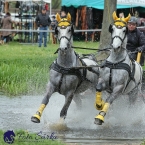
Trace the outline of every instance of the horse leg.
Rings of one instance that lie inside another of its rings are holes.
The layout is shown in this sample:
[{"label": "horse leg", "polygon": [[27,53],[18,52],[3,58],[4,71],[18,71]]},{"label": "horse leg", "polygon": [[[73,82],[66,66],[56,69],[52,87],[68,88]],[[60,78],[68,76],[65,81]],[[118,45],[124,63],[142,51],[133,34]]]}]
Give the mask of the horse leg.
[{"label": "horse leg", "polygon": [[73,98],[73,99],[76,104],[78,110],[79,109],[80,110],[82,106],[82,102],[81,98],[79,94],[75,94]]},{"label": "horse leg", "polygon": [[145,100],[144,95],[141,88],[142,88],[142,84],[141,82],[138,86],[137,90],[135,90],[131,93],[129,95],[129,99],[130,105],[134,104],[137,98],[137,97],[141,96],[142,98],[142,100],[145,104]]},{"label": "horse leg", "polygon": [[35,123],[40,123],[40,119],[42,115],[42,113],[44,109],[48,103],[51,96],[54,92],[55,88],[49,81],[48,85],[48,89],[46,95],[43,99],[41,104],[36,113],[36,114],[31,117],[31,121]]},{"label": "horse leg", "polygon": [[73,93],[67,93],[69,94],[65,95],[65,103],[60,113],[60,119],[64,119],[63,120],[66,118],[67,114],[68,107],[69,107],[74,95]]},{"label": "horse leg", "polygon": [[95,104],[95,108],[98,110],[102,110],[105,104],[104,100],[102,100],[102,90],[106,89],[105,88],[105,83],[102,82],[105,82],[101,79],[99,79],[99,81],[97,85],[96,90],[97,91],[96,94]]},{"label": "horse leg", "polygon": [[113,90],[113,91],[109,97],[107,98],[102,110],[98,113],[100,114],[95,117],[95,122],[94,123],[99,125],[103,125],[101,124],[104,123],[104,118],[109,108],[109,107],[112,103],[119,95],[122,91],[123,87],[123,85],[120,85],[116,86]]},{"label": "horse leg", "polygon": [[129,95],[129,104],[132,105],[134,104],[137,98],[138,94],[138,92],[136,88],[135,91],[134,89],[131,93],[127,94]]},{"label": "horse leg", "polygon": [[142,84],[141,82],[138,86],[138,96],[141,95],[143,101],[145,104],[145,97],[142,91]]}]

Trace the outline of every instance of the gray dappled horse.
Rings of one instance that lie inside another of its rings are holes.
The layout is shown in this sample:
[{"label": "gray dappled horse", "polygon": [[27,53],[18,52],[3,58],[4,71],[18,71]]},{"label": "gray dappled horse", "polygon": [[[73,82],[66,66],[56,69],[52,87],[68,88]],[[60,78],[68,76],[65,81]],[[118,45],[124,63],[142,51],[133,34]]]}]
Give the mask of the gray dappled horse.
[{"label": "gray dappled horse", "polygon": [[83,58],[85,59],[80,59],[80,58],[75,52],[72,47],[73,37],[73,26],[71,23],[71,15],[68,13],[66,18],[61,19],[59,14],[55,15],[58,22],[58,24],[55,30],[55,33],[57,33],[59,42],[60,44],[58,50],[58,55],[57,59],[53,62],[50,68],[50,79],[48,83],[47,91],[46,95],[42,101],[42,103],[39,108],[35,115],[31,117],[31,121],[36,123],[40,123],[40,118],[44,109],[48,103],[51,96],[54,92],[58,92],[63,95],[65,96],[65,102],[63,107],[60,113],[60,117],[61,121],[62,119],[64,120],[67,115],[67,112],[70,105],[72,101],[72,99],[75,101],[77,106],[81,106],[81,100],[77,95],[77,94],[86,90],[90,87],[94,87],[94,90],[97,83],[98,77],[97,71],[98,73],[98,69],[96,66],[96,73],[94,73],[84,68],[79,69],[75,67],[80,67],[92,65],[96,65],[97,64],[93,59]]},{"label": "gray dappled horse", "polygon": [[[104,122],[104,118],[109,108],[109,107],[117,97],[122,94],[127,94],[133,90],[134,88],[138,88],[139,91],[141,91],[142,77],[142,72],[143,74],[142,68],[139,63],[135,62],[137,61],[132,62],[130,59],[126,49],[127,38],[126,33],[127,33],[127,29],[126,25],[128,21],[130,18],[130,14],[125,18],[119,18],[116,16],[116,12],[113,13],[114,24],[109,26],[109,31],[111,32],[112,40],[111,47],[111,52],[110,54],[100,71],[100,75],[98,81],[97,87],[96,88],[97,92],[96,93],[96,97],[95,106],[97,110],[100,110],[99,114],[95,117],[95,122],[93,123],[100,125]],[[102,100],[101,93],[104,90],[110,93],[111,94],[107,97],[106,101]]]}]

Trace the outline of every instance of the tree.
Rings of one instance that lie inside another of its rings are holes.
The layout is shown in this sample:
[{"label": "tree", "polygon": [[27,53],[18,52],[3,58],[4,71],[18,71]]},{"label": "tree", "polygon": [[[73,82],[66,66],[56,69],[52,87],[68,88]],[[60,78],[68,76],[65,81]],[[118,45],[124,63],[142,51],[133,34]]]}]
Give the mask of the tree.
[{"label": "tree", "polygon": [[[117,0],[104,0],[104,6],[103,17],[103,21],[101,34],[100,41],[99,49],[103,49],[108,47],[111,41],[111,36],[109,32],[108,31],[109,26],[113,21],[112,15],[114,11],[116,11]],[[107,57],[105,56],[109,54],[105,52],[107,51],[99,53],[97,55],[97,59],[101,59]]]},{"label": "tree", "polygon": [[52,9],[60,9],[61,7],[61,0],[52,0]]},{"label": "tree", "polygon": [[6,14],[9,10],[9,3],[7,2],[5,2],[5,12]]}]

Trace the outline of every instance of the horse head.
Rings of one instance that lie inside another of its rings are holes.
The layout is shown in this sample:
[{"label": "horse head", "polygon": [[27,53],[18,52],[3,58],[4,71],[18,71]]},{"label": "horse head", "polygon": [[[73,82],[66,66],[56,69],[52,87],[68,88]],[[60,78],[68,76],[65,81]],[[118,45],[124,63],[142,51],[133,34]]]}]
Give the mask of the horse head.
[{"label": "horse head", "polygon": [[116,12],[114,12],[113,15],[114,24],[111,24],[109,27],[109,32],[110,32],[112,37],[112,41],[111,45],[114,50],[118,50],[118,48],[126,48],[127,38],[126,36],[127,32],[128,31],[126,26],[128,21],[129,21],[129,20],[131,16],[129,13],[128,17],[124,18],[118,18],[116,14]]},{"label": "horse head", "polygon": [[73,37],[73,33],[74,31],[73,26],[71,22],[71,15],[68,13],[66,17],[67,18],[61,18],[59,14],[57,12],[56,17],[57,22],[58,20],[58,24],[57,27],[55,29],[55,34],[58,35],[58,39],[60,44],[59,50],[65,51],[66,50],[72,46]]}]

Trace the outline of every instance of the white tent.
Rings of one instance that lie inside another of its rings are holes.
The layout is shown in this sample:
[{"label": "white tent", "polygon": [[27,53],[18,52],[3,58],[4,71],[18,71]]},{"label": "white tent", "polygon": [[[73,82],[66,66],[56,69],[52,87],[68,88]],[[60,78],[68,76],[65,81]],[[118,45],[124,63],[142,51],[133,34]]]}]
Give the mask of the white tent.
[{"label": "white tent", "polygon": [[39,1],[43,1],[47,3],[51,3],[51,0],[4,0],[8,2],[15,1],[24,1],[22,2],[29,1],[33,1],[31,2],[36,1],[34,2]]},{"label": "white tent", "polygon": [[[77,8],[77,7],[81,6],[85,6],[94,8],[101,9],[103,10],[104,8],[104,0],[71,0],[73,1],[69,0],[62,0],[62,6],[64,6],[68,7],[73,6]],[[145,7],[145,0],[117,0],[117,8],[126,8],[137,7],[141,6],[139,7]],[[107,0],[110,1],[112,0]]]},{"label": "white tent", "polygon": [[145,6],[145,0],[117,0],[117,4],[124,5],[131,5],[136,6],[134,5],[141,6]]}]

